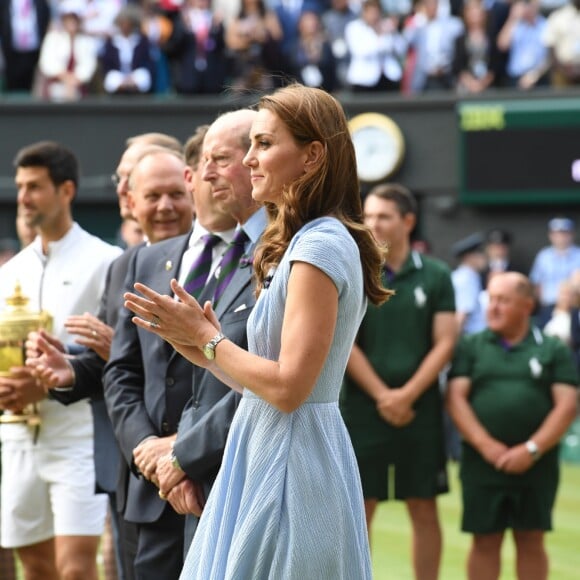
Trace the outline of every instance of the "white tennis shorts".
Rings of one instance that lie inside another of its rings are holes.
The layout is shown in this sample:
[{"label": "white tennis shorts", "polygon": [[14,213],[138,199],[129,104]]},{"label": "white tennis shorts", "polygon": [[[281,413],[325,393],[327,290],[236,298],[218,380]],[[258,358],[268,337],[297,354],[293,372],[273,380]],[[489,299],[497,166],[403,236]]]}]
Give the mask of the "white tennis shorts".
[{"label": "white tennis shorts", "polygon": [[95,494],[95,478],[92,442],[49,448],[43,445],[30,447],[21,441],[4,441],[2,445],[2,474],[0,504],[1,538],[3,548],[14,548],[38,543],[57,536],[99,536],[103,533],[108,498],[107,494]]}]

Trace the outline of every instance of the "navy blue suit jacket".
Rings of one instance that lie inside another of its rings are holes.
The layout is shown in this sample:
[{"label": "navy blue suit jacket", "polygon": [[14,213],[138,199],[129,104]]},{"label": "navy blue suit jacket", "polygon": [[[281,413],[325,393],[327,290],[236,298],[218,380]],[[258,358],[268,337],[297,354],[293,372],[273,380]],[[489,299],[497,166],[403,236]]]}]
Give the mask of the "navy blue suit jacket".
[{"label": "navy blue suit jacket", "polygon": [[[133,450],[146,438],[152,436],[164,437],[175,433],[183,410],[191,395],[193,365],[173,350],[170,345],[154,334],[139,328],[131,321],[133,313],[125,309],[120,313],[111,350],[111,356],[104,373],[105,400],[122,453],[127,463],[132,466],[133,473],[129,480],[124,518],[134,523],[151,523],[158,520],[168,504],[159,498],[157,488],[150,482],[139,476],[133,462]],[[127,274],[127,287],[132,290],[133,281],[141,282],[160,293],[171,294],[170,281],[178,276],[181,259],[188,246],[190,233],[143,248],[134,256]]]}]

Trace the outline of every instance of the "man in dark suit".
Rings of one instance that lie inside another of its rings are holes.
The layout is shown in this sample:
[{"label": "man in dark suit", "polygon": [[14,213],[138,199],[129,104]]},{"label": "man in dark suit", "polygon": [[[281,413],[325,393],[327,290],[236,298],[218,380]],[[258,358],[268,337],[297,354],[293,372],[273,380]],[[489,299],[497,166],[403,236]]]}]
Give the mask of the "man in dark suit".
[{"label": "man in dark suit", "polygon": [[[37,357],[39,349],[43,356],[28,360],[29,364],[46,369],[42,376],[47,387],[52,389],[51,397],[66,405],[88,398],[92,406],[95,436],[94,441],[94,455],[97,493],[107,493],[110,498],[112,523],[119,579],[132,579],[132,556],[136,542],[136,532],[133,525],[123,520],[119,513],[123,513],[128,473],[126,465],[122,460],[103,398],[102,374],[105,363],[109,359],[110,343],[122,303],[122,293],[128,265],[141,245],[127,249],[108,269],[105,287],[97,318],[88,313],[69,318],[67,325],[70,334],[79,336],[79,349],[72,352],[70,344],[66,350],[75,357],[66,360],[63,347],[58,340],[44,332],[38,337],[33,335],[27,344],[28,357]],[[128,202],[128,176],[141,156],[162,147],[179,152],[182,145],[171,136],[162,134],[144,134],[130,138],[117,169],[117,189],[121,218],[134,214]],[[138,209],[139,223],[148,236],[150,244],[173,236],[183,234],[190,229],[191,207],[186,203],[185,219],[176,222],[178,227],[157,232],[152,228],[144,213]],[[143,198],[134,193],[131,205],[143,203]]]},{"label": "man in dark suit", "polygon": [[[135,576],[140,580],[148,578],[170,580],[178,577],[182,566],[183,518],[159,498],[157,489],[151,481],[159,457],[168,453],[174,438],[181,413],[191,393],[192,377],[192,365],[156,336],[138,330],[132,322],[131,312],[124,310],[120,313],[111,348],[111,355],[104,373],[105,399],[121,451],[132,471],[129,479],[124,517],[137,525],[137,551],[134,568]],[[134,281],[142,281],[162,292],[170,292],[170,279],[177,277],[183,281],[188,278],[188,273],[204,253],[204,241],[208,232],[207,224],[220,234],[220,239],[211,252],[210,262],[215,269],[233,234],[231,217],[220,212],[208,214],[203,212],[208,207],[196,203],[197,218],[192,232],[142,249],[137,253],[129,266],[126,282],[129,289]],[[133,171],[131,176],[132,188],[138,188],[147,159],[142,159]],[[166,227],[171,220],[171,212],[158,215],[157,223],[159,228]],[[145,197],[159,196],[159,189],[150,189]],[[168,188],[168,198],[176,191]],[[162,170],[163,164],[156,168],[157,173]]]},{"label": "man in dark suit", "polygon": [[482,285],[485,290],[491,277],[496,274],[509,271],[513,271],[522,273],[525,271],[519,265],[513,262],[513,258],[511,254],[512,246],[512,235],[508,231],[498,228],[493,228],[486,232],[484,249],[487,259],[487,264],[485,269],[482,274]]},{"label": "man in dark suit", "polygon": [[[200,298],[201,304],[206,299],[213,299],[215,310],[223,331],[230,340],[243,347],[247,347],[246,323],[255,301],[251,262],[253,251],[266,225],[266,212],[253,201],[249,169],[241,163],[249,147],[249,132],[255,113],[246,109],[223,115],[212,124],[206,136],[203,149],[204,167],[203,178],[209,182],[222,208],[230,212],[239,224],[235,238],[243,231],[247,237],[244,247],[244,254],[225,290],[220,296],[219,274],[217,284],[209,283]],[[182,415],[172,453],[162,458],[157,467],[156,474],[161,492],[178,512],[186,514],[185,549],[189,548],[201,509],[218,472],[229,428],[240,397],[203,368],[195,367],[192,396]],[[221,162],[225,151],[227,162]]]},{"label": "man in dark suit", "polygon": [[0,46],[4,55],[5,67],[5,82],[4,90],[8,92],[18,91],[31,92],[35,72],[39,57],[41,45],[50,21],[50,9],[47,0],[3,0],[0,4]]}]

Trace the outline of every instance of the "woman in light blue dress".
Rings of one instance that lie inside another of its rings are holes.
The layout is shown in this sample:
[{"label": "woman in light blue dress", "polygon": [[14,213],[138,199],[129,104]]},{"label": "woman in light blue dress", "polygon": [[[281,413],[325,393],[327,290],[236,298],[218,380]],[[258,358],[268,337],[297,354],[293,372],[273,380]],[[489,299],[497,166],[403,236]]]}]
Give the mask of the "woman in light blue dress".
[{"label": "woman in light blue dress", "polygon": [[248,323],[249,353],[220,335],[209,303],[203,309],[173,281],[173,289],[182,302],[160,295],[141,285],[135,286],[144,296],[131,295],[126,305],[140,317],[135,323],[162,336],[191,361],[208,368],[228,384],[244,393],[232,424],[220,472],[210,494],[183,569],[181,579],[212,580],[367,580],[372,576],[361,486],[352,446],[338,408],[339,391],[352,344],[369,300],[378,305],[390,296],[379,281],[383,254],[362,222],[362,211],[353,149],[344,112],[336,100],[323,91],[294,84],[262,98],[250,135],[252,143],[243,163],[250,168],[254,199],[267,204],[270,220],[254,259],[259,298]]}]

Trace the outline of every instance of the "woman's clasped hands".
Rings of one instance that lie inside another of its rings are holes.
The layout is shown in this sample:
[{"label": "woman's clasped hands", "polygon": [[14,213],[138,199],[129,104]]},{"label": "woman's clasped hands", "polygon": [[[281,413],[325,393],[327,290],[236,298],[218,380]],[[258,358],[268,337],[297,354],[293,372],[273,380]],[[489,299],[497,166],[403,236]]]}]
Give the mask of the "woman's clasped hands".
[{"label": "woman's clasped hands", "polygon": [[202,308],[195,298],[182,288],[174,278],[171,282],[171,288],[178,300],[171,296],[158,293],[144,284],[137,283],[133,286],[139,294],[128,292],[124,294],[125,307],[137,315],[131,320],[139,327],[156,334],[171,344],[175,350],[199,366],[207,367],[210,363],[200,349],[215,336],[221,328],[212,308],[210,301],[206,301]]}]

